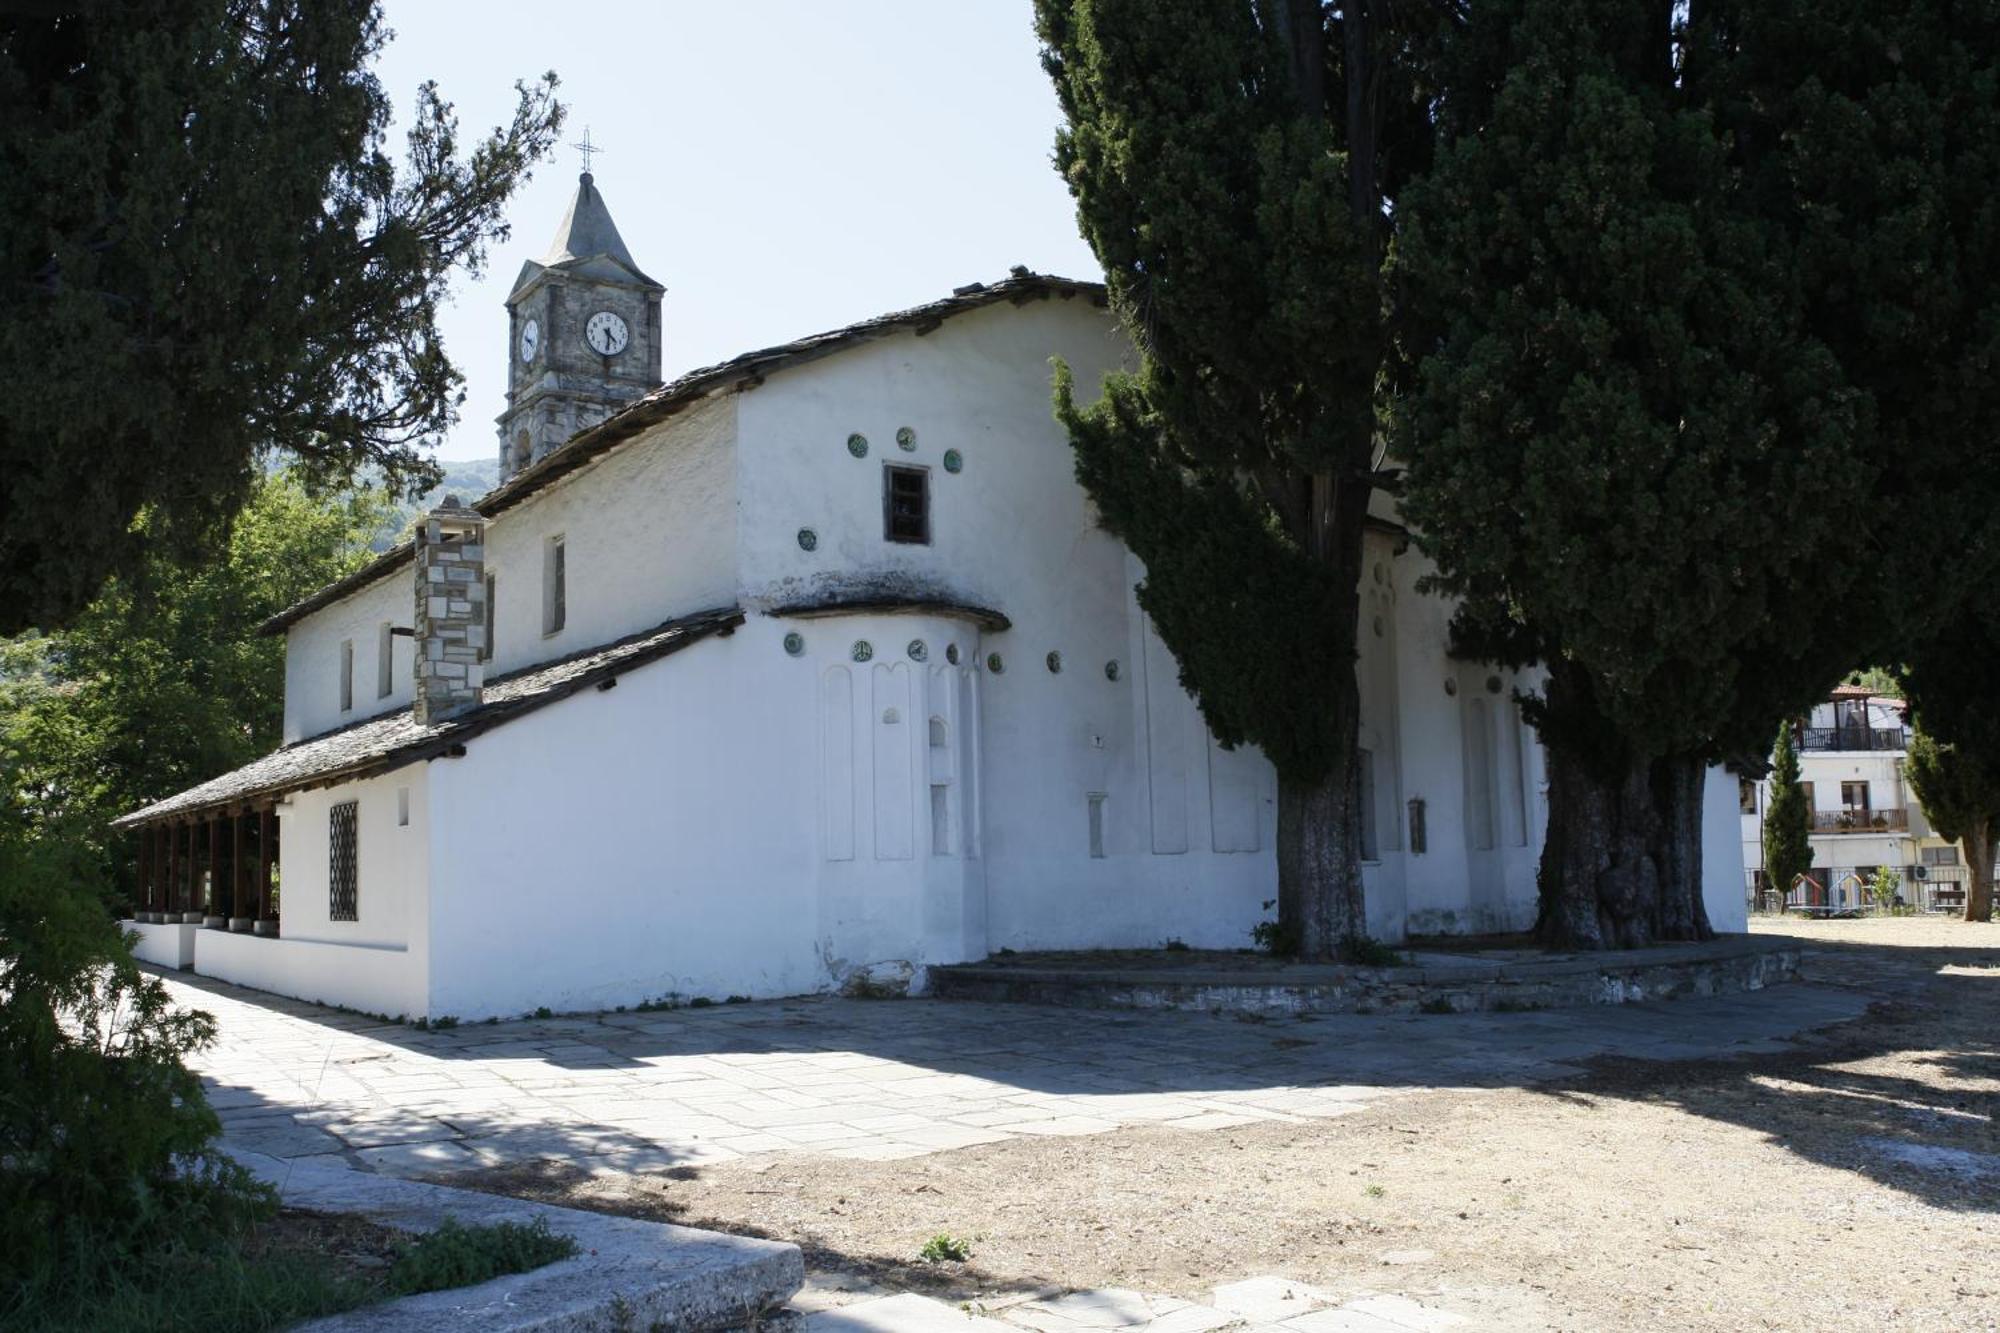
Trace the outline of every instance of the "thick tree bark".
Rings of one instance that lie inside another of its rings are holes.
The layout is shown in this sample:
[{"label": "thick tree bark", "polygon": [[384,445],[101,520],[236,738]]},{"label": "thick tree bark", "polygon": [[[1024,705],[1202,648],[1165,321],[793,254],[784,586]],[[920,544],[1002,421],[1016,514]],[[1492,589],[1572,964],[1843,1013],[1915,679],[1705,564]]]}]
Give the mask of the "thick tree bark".
[{"label": "thick tree bark", "polygon": [[1280,778],[1277,827],[1279,922],[1303,960],[1322,961],[1338,957],[1344,944],[1367,934],[1360,870],[1359,821],[1359,758],[1318,782]]},{"label": "thick tree bark", "polygon": [[1974,821],[1961,839],[1968,870],[1967,892],[1963,919],[1968,922],[1987,922],[1992,919],[1993,903],[1994,828],[1992,824]]},{"label": "thick tree bark", "polygon": [[1535,933],[1544,946],[1569,949],[1633,948],[1661,942],[1712,938],[1702,896],[1701,850],[1702,798],[1707,766],[1699,756],[1614,756],[1582,749],[1592,728],[1582,716],[1590,709],[1581,689],[1558,668],[1551,672],[1547,696],[1554,725],[1545,730],[1551,808],[1539,872],[1541,910]]},{"label": "thick tree bark", "polygon": [[1569,949],[1632,948],[1661,942],[1708,939],[1713,933],[1706,916],[1701,883],[1701,795],[1706,765],[1696,756],[1630,761],[1609,772],[1553,745],[1547,749],[1551,812],[1539,872],[1541,907],[1536,935],[1545,946]]}]

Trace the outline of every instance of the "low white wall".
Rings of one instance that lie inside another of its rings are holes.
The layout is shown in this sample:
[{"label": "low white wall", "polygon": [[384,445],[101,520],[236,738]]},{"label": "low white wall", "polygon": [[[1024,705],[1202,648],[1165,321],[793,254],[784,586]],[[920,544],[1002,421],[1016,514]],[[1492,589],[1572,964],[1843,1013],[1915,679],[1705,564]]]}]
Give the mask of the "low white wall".
[{"label": "low white wall", "polygon": [[160,967],[178,970],[187,968],[194,960],[194,936],[202,927],[192,924],[155,924],[127,921],[122,924],[128,935],[134,936],[133,953],[140,960]]},{"label": "low white wall", "polygon": [[1747,931],[1748,919],[1744,849],[1741,837],[1740,795],[1737,777],[1720,766],[1709,769],[1704,794],[1702,849],[1703,900],[1711,927],[1718,932],[1737,933]]},{"label": "low white wall", "polygon": [[201,929],[193,939],[193,964],[195,973],[282,995],[398,1018],[424,1015],[423,963],[406,948],[356,946]]}]

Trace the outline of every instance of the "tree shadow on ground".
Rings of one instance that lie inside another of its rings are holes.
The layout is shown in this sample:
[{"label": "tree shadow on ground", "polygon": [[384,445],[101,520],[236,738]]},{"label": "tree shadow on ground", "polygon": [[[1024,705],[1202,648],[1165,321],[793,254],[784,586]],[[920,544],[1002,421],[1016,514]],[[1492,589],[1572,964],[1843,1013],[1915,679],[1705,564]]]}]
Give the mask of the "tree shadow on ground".
[{"label": "tree shadow on ground", "polygon": [[[1534,1089],[1548,1095],[1594,1097],[1673,1107],[1687,1114],[1740,1126],[1815,1164],[1855,1174],[1949,1211],[2000,1212],[2000,1047],[1991,1016],[2000,1010],[2000,954],[1981,948],[1912,948],[1814,940],[1807,975],[1848,978],[1877,996],[1865,1020],[1806,1035],[1783,1050],[1731,1058],[1653,1061],[1606,1055],[1587,1061],[1584,1077]],[[1768,993],[1773,1003],[1784,1003],[1785,989]]]},{"label": "tree shadow on ground", "polygon": [[590,1171],[576,1163],[543,1160],[487,1171],[434,1176],[435,1183],[543,1203],[799,1245],[808,1274],[838,1276],[838,1284],[851,1290],[913,1291],[951,1302],[1045,1291],[1052,1285],[1037,1277],[1002,1276],[973,1261],[929,1262],[913,1254],[889,1254],[878,1249],[862,1252],[831,1246],[813,1235],[784,1233],[735,1218],[714,1217],[673,1194],[673,1184],[695,1179],[703,1168],[686,1166],[665,1169],[643,1178],[619,1180],[597,1191]]}]

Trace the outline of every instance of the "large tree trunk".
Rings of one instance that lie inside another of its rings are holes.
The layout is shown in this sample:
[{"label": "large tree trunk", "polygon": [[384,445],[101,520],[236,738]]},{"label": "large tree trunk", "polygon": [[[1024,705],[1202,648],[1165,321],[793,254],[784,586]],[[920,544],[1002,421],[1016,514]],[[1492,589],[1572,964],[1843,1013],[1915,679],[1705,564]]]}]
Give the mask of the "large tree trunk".
[{"label": "large tree trunk", "polygon": [[1968,867],[1968,877],[1964,916],[1966,922],[1989,922],[1992,918],[1993,904],[1994,828],[1992,824],[1975,820],[1966,830],[1962,839],[1964,856]]},{"label": "large tree trunk", "polygon": [[1702,898],[1701,844],[1702,796],[1707,766],[1699,756],[1618,757],[1571,743],[1587,732],[1573,711],[1588,708],[1559,669],[1551,674],[1548,701],[1558,725],[1545,729],[1550,805],[1549,822],[1539,870],[1540,912],[1535,935],[1546,947],[1570,949],[1628,948],[1669,941],[1703,940],[1713,936]]},{"label": "large tree trunk", "polygon": [[1337,957],[1345,944],[1367,934],[1360,868],[1359,825],[1359,759],[1316,782],[1280,778],[1277,827],[1278,899],[1280,928],[1303,960],[1323,961]]}]

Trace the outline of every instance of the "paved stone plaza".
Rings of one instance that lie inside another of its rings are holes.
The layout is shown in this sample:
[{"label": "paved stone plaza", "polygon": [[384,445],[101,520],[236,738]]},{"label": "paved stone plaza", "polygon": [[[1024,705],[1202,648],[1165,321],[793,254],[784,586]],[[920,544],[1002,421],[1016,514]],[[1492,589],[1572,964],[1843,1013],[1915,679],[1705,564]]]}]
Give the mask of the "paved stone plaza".
[{"label": "paved stone plaza", "polygon": [[1188,1013],[1136,1014],[959,1002],[817,999],[539,1019],[430,1032],[291,1001],[184,974],[167,978],[178,1000],[216,1015],[221,1039],[199,1062],[231,1145],[282,1157],[344,1162],[361,1169],[413,1176],[556,1157],[619,1173],[782,1153],[890,1160],[1027,1135],[1085,1135],[1143,1123],[1200,1131],[1260,1121],[1343,1116],[1378,1098],[1425,1090],[1508,1086],[1573,1075],[1569,1062],[1609,1053],[1663,1061],[1774,1049],[1792,1034],[1860,1015],[1867,999],[1855,991],[1796,983],[1776,992],[1559,1011],[1255,1021]]}]

